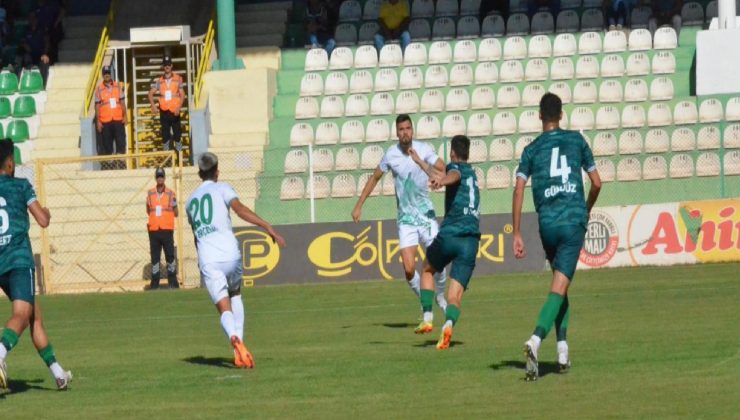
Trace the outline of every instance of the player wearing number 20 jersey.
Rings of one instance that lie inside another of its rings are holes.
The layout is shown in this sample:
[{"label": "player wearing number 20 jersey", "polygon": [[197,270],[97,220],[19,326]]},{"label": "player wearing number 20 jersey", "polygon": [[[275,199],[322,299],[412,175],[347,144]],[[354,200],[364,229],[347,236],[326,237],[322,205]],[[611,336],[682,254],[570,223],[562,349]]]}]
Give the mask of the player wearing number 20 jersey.
[{"label": "player wearing number 20 jersey", "polygon": [[[562,101],[555,95],[547,92],[540,101],[540,116],[543,126],[543,133],[524,149],[519,165],[512,209],[514,231],[513,250],[517,259],[526,256],[526,250],[520,231],[522,202],[526,183],[531,177],[533,198],[539,221],[539,231],[545,253],[553,271],[553,279],[548,297],[540,313],[533,335],[525,344],[526,363],[526,380],[536,380],[538,376],[538,363],[537,356],[540,343],[547,335],[554,323],[557,334],[558,363],[563,371],[570,366],[566,338],[569,316],[569,304],[567,292],[573,278],[584,239],[589,213],[599,194],[601,183],[590,147],[580,133],[559,129],[559,122],[562,116]],[[586,171],[591,182],[591,188],[587,202],[584,198],[582,170]]]},{"label": "player wearing number 20 jersey", "polygon": [[201,278],[221,316],[221,324],[234,349],[235,366],[242,368],[254,368],[254,359],[243,342],[245,313],[241,295],[242,269],[242,260],[237,241],[232,230],[230,211],[233,210],[241,219],[263,228],[278,246],[285,246],[285,241],[269,224],[240,202],[235,191],[228,184],[218,182],[218,159],[214,154],[207,152],[198,158],[199,175],[204,182],[190,195],[186,205],[188,220],[192,228],[196,244]]}]

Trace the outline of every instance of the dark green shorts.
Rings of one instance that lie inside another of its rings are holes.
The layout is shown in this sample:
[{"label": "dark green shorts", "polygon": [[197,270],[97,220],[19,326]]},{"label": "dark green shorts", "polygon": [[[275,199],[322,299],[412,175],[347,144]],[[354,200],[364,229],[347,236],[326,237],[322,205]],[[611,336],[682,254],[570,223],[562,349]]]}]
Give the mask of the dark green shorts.
[{"label": "dark green shorts", "polygon": [[574,275],[584,241],[585,235],[585,227],[578,225],[569,225],[550,228],[546,228],[540,227],[540,235],[546,256],[552,268],[562,273],[571,281]]},{"label": "dark green shorts", "polygon": [[20,300],[34,304],[35,289],[34,274],[34,268],[15,268],[0,275],[0,287],[11,301]]},{"label": "dark green shorts", "polygon": [[476,261],[479,245],[479,238],[471,236],[461,237],[453,237],[442,234],[438,234],[432,243],[427,249],[426,254],[426,258],[430,265],[438,272],[442,271],[448,264],[453,263],[448,277],[454,279],[467,289]]}]

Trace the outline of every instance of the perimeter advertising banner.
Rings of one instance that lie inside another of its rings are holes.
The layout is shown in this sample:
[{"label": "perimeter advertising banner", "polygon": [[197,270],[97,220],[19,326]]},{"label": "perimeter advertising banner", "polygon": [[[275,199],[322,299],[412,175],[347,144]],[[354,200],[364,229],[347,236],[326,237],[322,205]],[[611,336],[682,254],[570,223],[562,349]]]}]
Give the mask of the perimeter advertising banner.
[{"label": "perimeter advertising banner", "polygon": [[[397,229],[395,220],[386,220],[355,223],[329,223],[279,226],[278,230],[286,239],[288,246],[281,249],[259,228],[239,228],[234,230],[242,248],[244,280],[253,281],[254,285],[353,281],[403,278]],[[545,259],[538,233],[537,218],[535,214],[524,214],[522,222],[523,236],[528,249],[527,258],[517,261],[512,254],[512,235],[511,216],[507,214],[481,216],[481,238],[474,277],[501,273],[543,271]],[[417,258],[420,262],[424,256],[424,249],[419,246]]]},{"label": "perimeter advertising banner", "polygon": [[740,261],[740,199],[699,201],[633,206],[597,208],[592,211],[583,249],[580,256],[579,268],[686,264],[712,262]]}]

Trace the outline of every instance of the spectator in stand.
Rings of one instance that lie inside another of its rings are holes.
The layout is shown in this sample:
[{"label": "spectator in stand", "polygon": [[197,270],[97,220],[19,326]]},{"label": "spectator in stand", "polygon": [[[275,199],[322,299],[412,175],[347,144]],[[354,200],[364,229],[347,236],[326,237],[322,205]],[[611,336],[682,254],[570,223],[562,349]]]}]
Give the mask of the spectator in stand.
[{"label": "spectator in stand", "polygon": [[307,35],[312,48],[319,48],[322,44],[330,58],[333,49],[337,46],[333,36],[333,26],[329,18],[329,12],[325,4],[318,0],[309,0],[306,10],[306,16],[305,23]]},{"label": "spectator in stand", "polygon": [[649,20],[648,27],[653,36],[658,28],[665,25],[672,25],[678,35],[679,34],[682,24],[681,12],[683,4],[683,0],[652,0],[652,15]]},{"label": "spectator in stand", "polygon": [[46,30],[49,37],[49,58],[52,64],[58,61],[58,45],[64,37],[63,23],[63,19],[65,15],[65,10],[59,0],[39,0],[37,9],[35,11],[39,25]]},{"label": "spectator in stand", "polygon": [[619,30],[629,25],[629,21],[631,10],[631,6],[629,0],[608,0],[603,3],[604,14],[607,18],[609,30]]},{"label": "spectator in stand", "polygon": [[549,11],[555,19],[560,11],[560,0],[528,0],[528,14],[531,19],[534,14],[540,11]]},{"label": "spectator in stand", "polygon": [[37,66],[41,73],[45,86],[47,80],[50,61],[49,55],[49,38],[46,31],[39,23],[35,13],[29,14],[29,25],[28,30],[21,44],[23,51],[21,56],[23,67],[28,68],[32,66]]},{"label": "spectator in stand", "polygon": [[403,52],[411,41],[411,37],[408,30],[410,19],[410,13],[408,1],[392,0],[385,0],[380,6],[378,22],[380,28],[379,32],[375,34],[375,45],[379,54],[387,39],[399,39]]},{"label": "spectator in stand", "polygon": [[480,5],[479,20],[482,23],[486,16],[490,14],[500,14],[505,22],[508,18],[509,14],[509,0],[482,0]]}]

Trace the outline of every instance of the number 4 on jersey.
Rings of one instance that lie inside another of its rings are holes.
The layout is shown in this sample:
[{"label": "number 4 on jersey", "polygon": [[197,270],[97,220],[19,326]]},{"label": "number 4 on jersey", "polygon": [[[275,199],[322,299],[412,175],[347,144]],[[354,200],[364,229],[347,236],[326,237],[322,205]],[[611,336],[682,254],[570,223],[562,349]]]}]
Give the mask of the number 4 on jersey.
[{"label": "number 4 on jersey", "polygon": [[552,149],[550,169],[550,176],[555,177],[560,176],[563,184],[567,183],[569,176],[571,172],[571,168],[568,166],[567,159],[565,155],[559,156],[559,149],[560,148],[556,147]]}]

